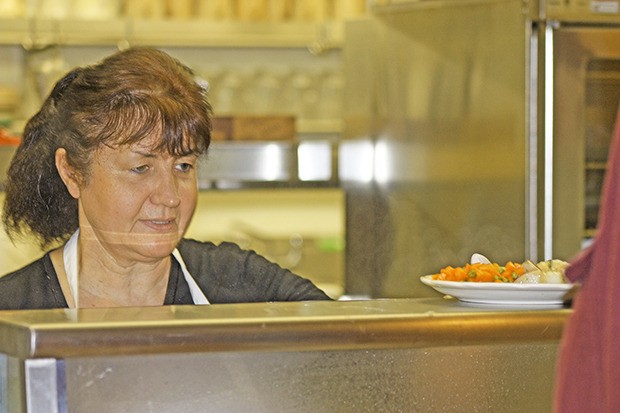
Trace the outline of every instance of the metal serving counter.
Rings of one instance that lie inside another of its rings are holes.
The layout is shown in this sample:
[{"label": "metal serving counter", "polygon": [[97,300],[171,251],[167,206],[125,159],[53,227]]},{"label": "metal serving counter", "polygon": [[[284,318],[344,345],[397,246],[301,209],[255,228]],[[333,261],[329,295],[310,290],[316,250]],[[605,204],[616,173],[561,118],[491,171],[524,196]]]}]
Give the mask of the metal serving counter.
[{"label": "metal serving counter", "polygon": [[214,305],[108,309],[0,311],[0,412],[89,412],[340,412],[550,412],[556,350],[569,309],[511,309],[467,306],[451,299],[421,299]]}]

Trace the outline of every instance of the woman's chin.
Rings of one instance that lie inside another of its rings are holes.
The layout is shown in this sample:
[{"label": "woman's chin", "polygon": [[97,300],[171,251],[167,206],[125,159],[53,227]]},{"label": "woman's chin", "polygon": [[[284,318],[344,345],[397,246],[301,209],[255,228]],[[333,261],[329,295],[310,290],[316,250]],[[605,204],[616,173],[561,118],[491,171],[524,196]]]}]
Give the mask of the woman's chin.
[{"label": "woman's chin", "polygon": [[115,250],[117,254],[128,256],[133,255],[149,259],[155,259],[168,257],[174,250],[180,241],[181,237],[178,233],[169,233],[165,234],[136,234],[126,235],[119,237],[115,237],[105,240],[111,250]]},{"label": "woman's chin", "polygon": [[142,255],[153,258],[164,258],[169,256],[174,251],[178,244],[178,240],[175,239],[174,241],[164,242],[165,241],[157,242],[153,242],[149,244],[143,244],[137,248]]},{"label": "woman's chin", "polygon": [[161,251],[151,251],[144,254],[147,257],[153,260],[160,260],[168,258],[172,253],[173,250],[169,250],[169,252],[165,253]]}]

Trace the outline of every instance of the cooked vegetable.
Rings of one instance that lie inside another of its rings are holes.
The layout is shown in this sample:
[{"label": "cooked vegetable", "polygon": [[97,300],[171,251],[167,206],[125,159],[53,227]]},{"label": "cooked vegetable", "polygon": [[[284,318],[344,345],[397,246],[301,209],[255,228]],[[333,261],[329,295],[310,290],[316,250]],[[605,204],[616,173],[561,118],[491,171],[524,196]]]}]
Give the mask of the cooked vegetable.
[{"label": "cooked vegetable", "polygon": [[542,261],[535,265],[532,261],[527,260],[523,265],[526,270],[526,274],[514,281],[517,283],[566,283],[565,270],[568,266],[568,262],[557,259]]},{"label": "cooked vegetable", "polygon": [[448,266],[441,269],[439,273],[433,275],[432,278],[436,280],[449,281],[472,282],[535,283],[562,283],[566,282],[564,272],[569,263],[555,259],[540,262],[536,264],[529,260],[523,263],[507,262],[503,267],[497,263],[486,264],[482,263],[467,264],[462,267],[456,267]]},{"label": "cooked vegetable", "polygon": [[526,272],[520,263],[509,262],[502,266],[496,263],[486,264],[479,263],[473,264],[468,264],[463,267],[454,267],[450,266],[442,268],[439,273],[433,275],[433,279],[447,281],[482,282],[513,282]]}]

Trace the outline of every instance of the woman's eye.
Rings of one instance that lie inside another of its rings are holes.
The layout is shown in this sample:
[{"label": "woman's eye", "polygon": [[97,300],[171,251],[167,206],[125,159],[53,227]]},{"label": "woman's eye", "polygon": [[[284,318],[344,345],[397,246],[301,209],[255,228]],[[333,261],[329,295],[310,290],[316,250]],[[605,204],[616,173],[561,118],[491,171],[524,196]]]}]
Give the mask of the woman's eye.
[{"label": "woman's eye", "polygon": [[182,172],[189,172],[193,167],[194,166],[190,163],[180,163],[176,165],[177,170],[178,170]]},{"label": "woman's eye", "polygon": [[149,168],[149,166],[147,165],[140,165],[142,166],[138,166],[131,169],[131,171],[136,173],[138,174],[142,174],[146,172]]}]

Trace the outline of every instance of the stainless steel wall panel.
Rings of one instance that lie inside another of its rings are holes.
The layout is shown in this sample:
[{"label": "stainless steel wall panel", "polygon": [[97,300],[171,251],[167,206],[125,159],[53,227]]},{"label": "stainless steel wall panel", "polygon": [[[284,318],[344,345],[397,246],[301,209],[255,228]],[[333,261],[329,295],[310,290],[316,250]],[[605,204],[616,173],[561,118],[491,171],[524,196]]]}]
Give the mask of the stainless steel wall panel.
[{"label": "stainless steel wall panel", "polygon": [[[378,297],[424,296],[433,293],[416,282],[418,276],[438,271],[443,266],[465,264],[473,252],[482,252],[498,262],[524,259],[526,248],[526,41],[526,18],[520,1],[449,3],[443,7],[398,8],[375,16],[370,21],[349,23],[343,55],[347,80],[345,114],[345,141],[341,146],[340,164],[348,157],[343,152],[351,142],[370,141],[373,153],[359,170],[371,170],[371,177],[364,182],[339,176],[352,198],[367,199],[364,204],[348,203],[348,257],[347,292]],[[362,269],[356,268],[355,262],[366,262]],[[358,276],[370,281],[359,282]]]},{"label": "stainless steel wall panel", "polygon": [[129,412],[136,413],[201,412],[307,413],[324,412],[344,413],[443,412],[546,413],[550,411],[553,380],[553,367],[558,345],[546,343],[524,343],[507,345],[490,344],[469,346],[460,349],[441,347],[413,349],[247,353],[181,354],[70,360],[67,364],[69,371],[70,411],[94,413]]}]

